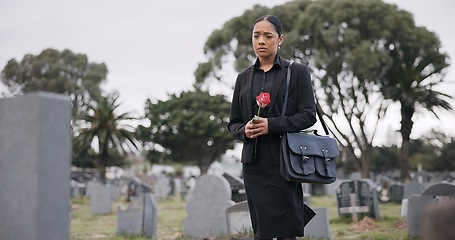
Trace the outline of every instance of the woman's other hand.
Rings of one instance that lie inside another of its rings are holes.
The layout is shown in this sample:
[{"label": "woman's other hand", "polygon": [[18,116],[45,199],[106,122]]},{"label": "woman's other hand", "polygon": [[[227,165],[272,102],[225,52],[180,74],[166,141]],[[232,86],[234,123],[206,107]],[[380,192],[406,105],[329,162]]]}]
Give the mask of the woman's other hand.
[{"label": "woman's other hand", "polygon": [[269,119],[265,118],[258,117],[253,124],[253,120],[251,120],[246,124],[245,131],[245,136],[248,138],[256,138],[262,135],[268,134],[268,120]]}]

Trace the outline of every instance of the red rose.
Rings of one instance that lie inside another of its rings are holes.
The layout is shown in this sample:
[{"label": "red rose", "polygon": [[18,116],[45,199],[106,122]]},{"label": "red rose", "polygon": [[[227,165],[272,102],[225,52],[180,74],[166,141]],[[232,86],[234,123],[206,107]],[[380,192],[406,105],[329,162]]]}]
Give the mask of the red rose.
[{"label": "red rose", "polygon": [[[266,92],[261,92],[256,98],[256,102],[259,107],[258,106],[258,111],[257,115],[254,116],[252,120],[253,122],[254,123],[258,123],[258,121],[260,113],[261,108],[264,108],[268,106],[270,102],[270,94]],[[256,137],[256,139],[254,153],[254,158],[256,157],[257,139]]]},{"label": "red rose", "polygon": [[264,108],[269,105],[270,101],[270,94],[266,92],[261,92],[256,98],[257,105],[261,108]]}]

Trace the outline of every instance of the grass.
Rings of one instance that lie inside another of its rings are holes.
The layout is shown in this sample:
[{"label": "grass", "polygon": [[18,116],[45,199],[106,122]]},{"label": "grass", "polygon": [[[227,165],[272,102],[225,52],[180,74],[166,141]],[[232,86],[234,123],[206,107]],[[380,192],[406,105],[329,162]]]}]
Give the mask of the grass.
[{"label": "grass", "polygon": [[[332,239],[339,240],[408,240],[407,232],[407,228],[399,224],[404,221],[400,216],[401,208],[399,204],[395,203],[381,203],[379,209],[380,219],[376,221],[374,229],[368,230],[355,230],[351,228],[356,225],[348,218],[341,218],[338,216],[336,200],[335,196],[311,196],[311,208],[318,208],[324,207],[328,209]],[[113,207],[113,213],[104,215],[92,215],[90,212],[90,200],[87,198],[76,198],[72,200],[72,219],[70,227],[70,240],[83,240],[96,239],[105,240],[109,239],[116,240],[137,240],[148,239],[145,237],[139,237],[122,235],[116,236],[117,218],[117,206],[121,205],[126,207],[127,203],[122,199],[114,202]],[[157,240],[189,240],[183,236],[183,227],[186,216],[185,202],[179,197],[174,197],[158,202]],[[225,237],[214,238],[212,239],[223,240],[229,239]],[[363,220],[360,216],[359,220]]]}]

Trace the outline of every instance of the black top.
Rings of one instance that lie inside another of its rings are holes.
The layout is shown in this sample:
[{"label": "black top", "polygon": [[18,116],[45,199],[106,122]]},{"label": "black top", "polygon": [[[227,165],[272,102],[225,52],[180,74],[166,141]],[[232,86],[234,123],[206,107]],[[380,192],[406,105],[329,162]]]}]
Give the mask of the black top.
[{"label": "black top", "polygon": [[[229,131],[233,134],[234,138],[244,143],[241,160],[243,163],[252,161],[254,150],[254,139],[249,139],[245,137],[245,125],[257,112],[258,108],[255,99],[262,88],[263,78],[265,74],[264,90],[269,91],[271,101],[268,107],[262,111],[261,117],[267,117],[268,121],[268,134],[278,136],[283,133],[290,132],[297,132],[312,126],[316,121],[316,116],[314,95],[309,71],[307,66],[302,64],[296,63],[292,64],[292,72],[290,81],[288,99],[286,113],[284,117],[281,116],[285,91],[287,70],[289,62],[277,56],[274,66],[266,73],[261,70],[257,69],[257,62],[242,72],[238,74],[234,89],[228,126]],[[279,148],[270,149],[274,158],[278,163],[279,159]],[[277,143],[269,143],[273,145]]]}]

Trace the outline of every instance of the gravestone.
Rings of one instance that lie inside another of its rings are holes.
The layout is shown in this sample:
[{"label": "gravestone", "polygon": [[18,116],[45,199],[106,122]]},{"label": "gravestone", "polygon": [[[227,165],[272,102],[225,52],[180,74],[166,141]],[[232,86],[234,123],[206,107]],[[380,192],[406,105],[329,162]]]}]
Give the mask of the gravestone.
[{"label": "gravestone", "polygon": [[221,176],[207,174],[199,177],[189,199],[187,199],[186,206],[187,216],[184,222],[184,235],[193,238],[207,238],[221,236],[227,234],[226,210],[235,204],[231,199],[231,188],[227,180]]},{"label": "gravestone", "polygon": [[411,195],[416,194],[421,194],[423,191],[424,185],[418,182],[407,182],[409,183],[405,183],[403,187],[403,197],[401,198],[405,199],[409,198]]},{"label": "gravestone", "polygon": [[157,221],[157,206],[153,196],[151,193],[143,193],[141,196],[133,199],[132,200],[127,208],[118,207],[117,216],[117,234],[127,234],[136,236],[140,236],[144,235],[152,239],[156,239]]},{"label": "gravestone", "polygon": [[112,201],[111,190],[110,186],[106,185],[100,185],[96,184],[91,186],[90,200],[91,204],[91,214],[95,215],[102,214],[108,214],[112,213]]},{"label": "gravestone", "polygon": [[79,197],[81,192],[81,191],[80,187],[79,187],[81,183],[76,182],[78,181],[71,180],[71,196],[72,198],[77,197]]},{"label": "gravestone", "polygon": [[145,193],[144,196],[144,216],[143,229],[145,236],[147,236],[153,239],[156,239],[157,223],[157,204],[152,194],[150,193]]},{"label": "gravestone", "polygon": [[316,214],[314,218],[306,225],[304,231],[304,235],[305,237],[321,239],[329,239],[331,238],[330,229],[329,218],[327,208],[314,208],[313,210]]},{"label": "gravestone", "polygon": [[123,208],[125,207],[118,206],[117,211],[117,235],[124,234],[134,235],[138,236],[142,234],[143,222],[143,210],[141,207],[137,206],[130,206],[127,208]]},{"label": "gravestone", "polygon": [[391,200],[391,187],[396,181],[387,176],[379,174],[379,175],[376,176],[376,183],[378,194],[378,199],[382,202],[387,202]]},{"label": "gravestone", "polygon": [[403,200],[404,192],[404,188],[403,184],[399,183],[393,183],[390,187],[390,199],[391,201],[399,203],[400,202]]},{"label": "gravestone", "polygon": [[408,218],[408,234],[411,236],[421,236],[422,232],[422,222],[424,214],[431,205],[440,204],[440,202],[446,202],[448,201],[455,202],[455,185],[448,183],[440,183],[432,185],[428,188],[420,195],[413,195],[409,198],[408,203],[407,220]]},{"label": "gravestone", "polygon": [[71,186],[70,182],[71,144],[71,104],[69,98],[63,95],[43,92],[36,92],[12,98],[0,98],[0,235],[0,239],[55,240],[69,239],[69,223],[71,210],[70,201]]},{"label": "gravestone", "polygon": [[253,233],[250,215],[247,201],[243,201],[238,203],[237,203],[226,210],[227,223],[228,231],[228,235],[231,236],[236,234]]},{"label": "gravestone", "polygon": [[379,206],[376,190],[372,181],[368,179],[364,179],[360,180],[348,180],[340,182],[338,186],[336,191],[337,195],[338,212],[340,216],[345,216],[351,214],[354,221],[358,213],[365,213],[370,217],[375,219],[379,219]]},{"label": "gravestone", "polygon": [[181,194],[182,190],[182,179],[180,178],[172,178],[171,180],[172,185],[172,189],[171,194],[174,196],[179,196]]},{"label": "gravestone", "polygon": [[445,183],[437,183],[439,184],[435,184],[429,187],[422,192],[422,195],[436,196],[455,197],[455,184]]},{"label": "gravestone", "polygon": [[403,199],[401,205],[401,212],[400,216],[402,217],[406,217],[407,215],[408,207],[409,199],[407,198],[408,199]]},{"label": "gravestone", "polygon": [[94,190],[97,186],[101,185],[101,183],[96,181],[91,181],[86,184],[86,196],[90,198],[91,198],[91,195]]},{"label": "gravestone", "polygon": [[171,185],[170,181],[168,177],[162,175],[162,176],[159,177],[156,182],[153,186],[153,190],[154,194],[158,200],[163,200],[167,198],[171,191]]},{"label": "gravestone", "polygon": [[421,228],[422,224],[421,223],[424,210],[433,202],[436,200],[432,197],[434,196],[422,195],[413,195],[408,198],[407,218],[408,220],[408,234],[411,236],[420,236],[421,234]]},{"label": "gravestone", "polygon": [[109,184],[110,192],[112,200],[116,200],[120,199],[121,196],[121,192],[120,187],[119,187],[115,185]]},{"label": "gravestone", "polygon": [[224,173],[223,176],[228,182],[231,188],[232,200],[235,202],[241,202],[246,200],[246,196],[245,187],[244,183],[242,179],[238,177],[228,173]]}]

